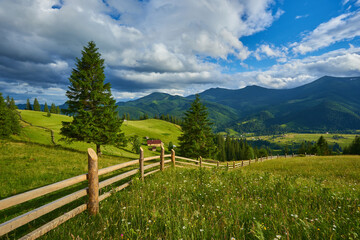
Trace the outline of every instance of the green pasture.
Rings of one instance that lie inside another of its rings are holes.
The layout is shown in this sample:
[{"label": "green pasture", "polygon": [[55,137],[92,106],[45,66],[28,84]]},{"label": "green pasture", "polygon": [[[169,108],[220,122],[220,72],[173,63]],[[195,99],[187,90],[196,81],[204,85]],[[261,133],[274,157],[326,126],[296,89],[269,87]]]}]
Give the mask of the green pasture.
[{"label": "green pasture", "polygon": [[[38,127],[38,126],[53,130],[56,144],[71,149],[82,151],[86,152],[86,149],[90,147],[95,149],[95,145],[82,142],[67,143],[59,140],[63,137],[60,135],[61,123],[63,121],[71,121],[71,117],[56,114],[52,114],[51,117],[47,117],[45,113],[41,112],[23,110],[19,110],[23,120],[32,124],[33,126],[26,123],[22,122],[23,127],[20,136],[14,136],[13,139],[23,141],[43,144],[48,145],[52,145],[50,131]],[[138,135],[142,140],[144,144],[143,148],[146,156],[158,155],[158,152],[149,151],[145,144],[146,142],[145,137],[162,140],[166,149],[170,141],[177,145],[181,130],[179,126],[162,120],[148,119],[149,120],[135,121],[123,121],[122,129],[127,137]],[[102,146],[102,152],[107,155],[112,155],[127,158],[138,158],[138,154],[133,153],[131,144],[129,143],[127,147],[123,148],[118,148],[111,146]]]},{"label": "green pasture", "polygon": [[47,234],[41,239],[206,239],[358,239],[360,227],[360,156],[338,156],[336,157],[314,157],[287,159],[278,159],[255,164],[235,171],[198,169],[169,169],[145,179],[145,182],[135,181],[133,185],[101,203],[100,214],[96,217],[89,217],[87,213],[83,213]]},{"label": "green pasture", "polygon": [[305,141],[315,142],[320,138],[318,137],[323,136],[330,145],[337,143],[342,147],[349,145],[354,139],[356,135],[357,134],[336,134],[328,133],[318,134],[292,133],[288,133],[286,134],[281,135],[259,136],[249,137],[248,140],[265,140],[281,145],[286,145],[299,144]]}]

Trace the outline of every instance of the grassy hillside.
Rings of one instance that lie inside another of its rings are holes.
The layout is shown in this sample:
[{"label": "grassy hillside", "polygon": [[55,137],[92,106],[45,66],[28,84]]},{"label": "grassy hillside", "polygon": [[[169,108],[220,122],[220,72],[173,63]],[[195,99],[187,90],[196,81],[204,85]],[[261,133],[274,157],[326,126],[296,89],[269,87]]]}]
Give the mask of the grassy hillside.
[{"label": "grassy hillside", "polygon": [[323,136],[330,145],[337,143],[343,148],[344,146],[348,146],[354,139],[356,135],[357,134],[316,134],[288,133],[283,135],[265,136],[256,136],[247,138],[250,140],[254,140],[257,139],[270,141],[270,142],[281,145],[282,146],[302,143],[304,141],[312,141],[316,142],[319,138],[321,136]]},{"label": "grassy hillside", "polygon": [[[61,121],[71,121],[70,117],[62,115],[52,114],[51,117],[46,117],[46,114],[42,112],[29,111],[25,110],[19,110],[23,120],[32,124],[33,126],[23,122],[23,130],[20,136],[14,136],[14,139],[29,142],[42,144],[52,146],[50,131],[39,127],[44,127],[53,130],[56,144],[73,150],[84,151],[89,147],[95,148],[95,145],[81,142],[76,142],[69,144],[60,140],[62,136],[60,135]],[[148,137],[162,140],[165,144],[166,148],[170,140],[175,146],[178,142],[177,138],[181,134],[181,130],[179,126],[164,121],[152,119],[140,121],[125,121],[122,126],[122,129],[126,136],[138,135],[140,138]],[[119,156],[126,158],[136,158],[139,156],[131,151],[131,146],[130,144],[125,148],[119,149],[112,146],[104,146],[102,150],[104,154]],[[146,146],[143,146],[146,156],[158,154],[148,150]]]},{"label": "grassy hillside", "polygon": [[146,179],[144,183],[137,181],[130,187],[101,203],[99,216],[91,219],[84,213],[62,225],[44,236],[43,239],[87,239],[243,239],[356,239],[360,230],[360,201],[360,156],[322,157],[283,159],[269,161],[233,171],[228,171],[189,169],[170,169]]}]

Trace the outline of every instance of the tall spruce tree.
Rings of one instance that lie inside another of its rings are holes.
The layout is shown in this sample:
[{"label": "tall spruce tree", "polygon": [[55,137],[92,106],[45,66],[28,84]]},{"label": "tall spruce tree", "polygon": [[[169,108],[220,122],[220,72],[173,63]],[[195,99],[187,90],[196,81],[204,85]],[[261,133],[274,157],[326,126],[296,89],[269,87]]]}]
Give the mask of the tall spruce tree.
[{"label": "tall spruce tree", "polygon": [[97,153],[101,155],[101,145],[107,144],[118,145],[126,140],[121,130],[122,119],[118,117],[116,109],[115,101],[112,97],[111,92],[111,87],[110,83],[104,84],[105,77],[104,70],[104,59],[101,59],[101,55],[96,47],[95,43],[91,41],[82,51],[82,59],[77,59],[76,67],[73,71],[69,79],[70,83],[69,89],[66,94],[68,98],[67,104],[69,108],[64,111],[67,115],[73,116],[73,122],[63,122],[61,133],[67,141],[83,141],[96,144]]},{"label": "tall spruce tree", "polygon": [[39,103],[37,99],[37,98],[34,99],[33,110],[36,111],[41,111],[41,108]]},{"label": "tall spruce tree", "polygon": [[214,137],[211,128],[211,124],[208,118],[208,114],[207,109],[200,101],[199,95],[196,95],[195,99],[192,103],[188,111],[186,111],[182,127],[182,134],[179,138],[180,148],[179,146],[180,155],[188,157],[196,157],[196,158],[200,156],[205,157],[211,157],[215,151]]},{"label": "tall spruce tree", "polygon": [[47,113],[49,112],[49,109],[46,101],[44,107],[44,112]]},{"label": "tall spruce tree", "polygon": [[60,107],[58,105],[56,108],[56,114],[60,114],[61,112]]},{"label": "tall spruce tree", "polygon": [[26,110],[32,110],[32,105],[31,107],[30,101],[31,100],[27,99],[26,108]]},{"label": "tall spruce tree", "polygon": [[52,113],[56,114],[56,105],[53,103],[52,102],[50,109],[50,113]]}]

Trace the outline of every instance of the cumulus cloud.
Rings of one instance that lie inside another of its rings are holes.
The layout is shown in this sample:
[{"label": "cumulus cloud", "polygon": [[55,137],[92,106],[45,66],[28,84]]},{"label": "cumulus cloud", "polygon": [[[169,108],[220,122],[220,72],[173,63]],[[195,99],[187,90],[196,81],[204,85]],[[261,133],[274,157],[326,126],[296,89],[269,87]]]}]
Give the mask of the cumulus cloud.
[{"label": "cumulus cloud", "polygon": [[229,75],[225,84],[231,88],[238,88],[242,86],[253,85],[258,85],[270,88],[287,88],[296,87],[310,82],[325,75],[337,76],[339,77],[360,76],[360,48],[351,46],[347,49],[339,49],[317,56],[313,56],[300,59],[292,59],[283,64],[275,64],[270,69],[263,71],[255,71],[239,73],[230,76]]},{"label": "cumulus cloud", "polygon": [[277,58],[281,60],[279,61],[284,61],[285,58],[286,60],[286,56],[288,49],[285,47],[276,47],[273,45],[265,44],[263,44],[259,46],[254,53],[254,55],[257,60],[261,60],[265,58]]},{"label": "cumulus cloud", "polygon": [[305,54],[309,52],[315,51],[322,48],[327,47],[334,43],[346,40],[349,40],[354,38],[360,36],[360,11],[355,12],[342,14],[329,20],[329,21],[321,24],[316,28],[305,36],[300,42],[292,44],[293,52],[297,54]]},{"label": "cumulus cloud", "polygon": [[60,87],[65,89],[76,57],[79,57],[83,46],[90,40],[94,40],[99,48],[107,66],[107,80],[111,82],[116,91],[121,91],[123,87],[127,89],[134,87],[139,91],[163,86],[163,89],[170,89],[175,83],[178,88],[183,88],[192,81],[196,84],[205,84],[218,81],[218,76],[221,70],[219,65],[206,61],[208,57],[227,60],[230,55],[242,61],[248,58],[252,52],[240,41],[241,37],[251,35],[267,28],[284,13],[281,9],[274,9],[274,0],[256,0],[252,1],[240,0],[179,1],[165,0],[136,1],[132,0],[75,0],[71,1],[43,0],[28,0],[22,1],[2,0],[0,11],[0,81],[11,81],[21,84],[25,83],[38,88]]}]

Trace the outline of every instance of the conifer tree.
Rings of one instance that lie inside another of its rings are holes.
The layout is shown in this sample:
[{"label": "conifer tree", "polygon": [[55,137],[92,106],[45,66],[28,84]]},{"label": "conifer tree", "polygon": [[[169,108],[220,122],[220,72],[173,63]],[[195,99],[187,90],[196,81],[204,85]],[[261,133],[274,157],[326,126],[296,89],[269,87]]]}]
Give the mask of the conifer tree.
[{"label": "conifer tree", "polygon": [[31,100],[27,99],[26,108],[26,110],[32,110],[32,105],[31,107],[30,101]]},{"label": "conifer tree", "polygon": [[11,98],[10,102],[9,107],[11,110],[15,110],[19,108],[17,107],[13,98]]},{"label": "conifer tree", "polygon": [[1,93],[0,94],[0,138],[6,138],[10,136],[12,134],[18,134],[20,131],[20,125],[17,113],[8,106],[7,105],[4,100]]},{"label": "conifer tree", "polygon": [[56,109],[56,114],[61,114],[61,110],[59,106],[57,106]]},{"label": "conifer tree", "polygon": [[37,99],[37,98],[34,99],[33,110],[36,111],[41,111],[41,108],[39,103]]},{"label": "conifer tree", "polygon": [[211,124],[208,118],[208,114],[207,109],[200,101],[199,95],[196,95],[195,99],[192,103],[188,111],[185,112],[184,121],[182,127],[182,134],[179,138],[180,147],[179,148],[181,156],[192,157],[211,157],[215,150],[214,137],[211,128]]},{"label": "conifer tree", "polygon": [[49,112],[49,109],[47,103],[45,102],[44,108],[44,112],[47,113]]},{"label": "conifer tree", "polygon": [[53,103],[52,102],[50,109],[50,113],[52,113],[56,114],[56,105]]},{"label": "conifer tree", "polygon": [[118,145],[125,142],[125,138],[120,129],[122,122],[117,113],[115,102],[111,94],[111,87],[110,83],[103,84],[105,80],[104,67],[104,59],[101,59],[101,55],[96,47],[95,43],[91,41],[83,48],[81,60],[77,58],[76,65],[69,79],[70,83],[69,89],[66,94],[68,98],[67,104],[69,108],[64,111],[67,115],[73,116],[73,122],[63,122],[61,133],[67,141],[82,141],[96,144],[96,152],[101,155],[101,145],[107,144]]}]

